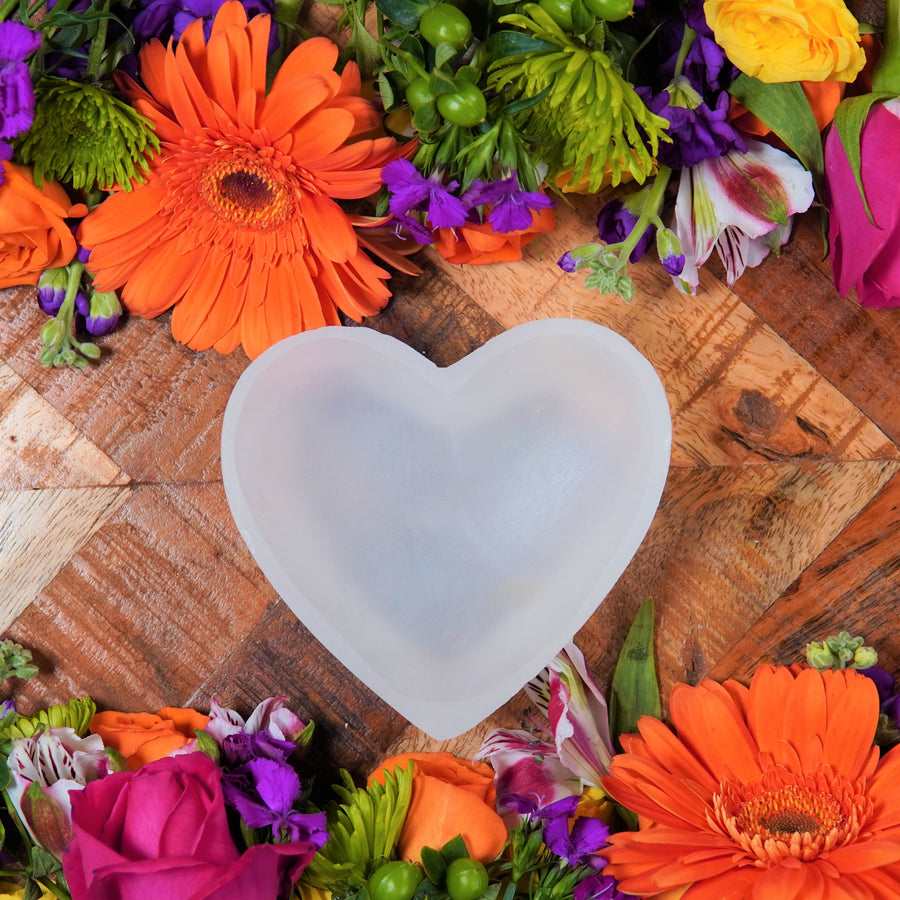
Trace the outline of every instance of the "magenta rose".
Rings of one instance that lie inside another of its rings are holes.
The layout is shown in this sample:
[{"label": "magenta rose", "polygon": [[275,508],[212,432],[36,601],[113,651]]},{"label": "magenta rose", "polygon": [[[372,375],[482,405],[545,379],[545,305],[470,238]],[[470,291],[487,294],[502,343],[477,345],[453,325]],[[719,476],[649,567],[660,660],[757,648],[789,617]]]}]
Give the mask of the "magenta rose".
[{"label": "magenta rose", "polygon": [[900,306],[900,254],[897,249],[900,238],[900,170],[896,167],[900,154],[900,102],[892,100],[874,105],[863,128],[861,138],[861,174],[867,200],[876,225],[869,221],[845,152],[836,130],[832,127],[825,144],[826,176],[830,195],[829,210],[830,214],[829,237],[834,279],[839,293],[844,297],[854,285],[861,305],[873,307]]},{"label": "magenta rose", "polygon": [[292,886],[317,849],[309,842],[257,845],[240,854],[230,834],[220,782],[220,770],[210,758],[200,752],[163,758],[134,771],[112,774],[71,795],[74,838],[63,858],[63,867],[73,900],[243,900],[276,900],[288,897]]}]

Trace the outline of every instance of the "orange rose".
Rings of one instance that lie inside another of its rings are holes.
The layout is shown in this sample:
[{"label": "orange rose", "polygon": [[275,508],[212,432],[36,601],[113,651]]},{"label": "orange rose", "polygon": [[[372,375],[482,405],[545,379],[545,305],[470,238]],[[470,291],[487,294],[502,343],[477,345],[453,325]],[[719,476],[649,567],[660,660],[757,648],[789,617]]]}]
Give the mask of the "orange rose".
[{"label": "orange rose", "polygon": [[447,752],[434,753],[409,753],[389,758],[377,767],[369,779],[383,783],[384,771],[391,772],[398,767],[405,769],[414,764],[411,802],[398,846],[399,857],[419,862],[423,846],[438,849],[460,833],[472,858],[487,862],[497,856],[507,839],[507,830],[495,807],[494,772],[486,763],[464,761]]},{"label": "orange rose", "polygon": [[40,189],[34,185],[31,169],[3,161],[4,182],[0,187],[0,288],[37,283],[40,273],[46,269],[68,265],[76,251],[76,242],[64,219],[86,215],[88,209],[82,204],[72,204],[63,188],[58,183],[46,181]]},{"label": "orange rose", "polygon": [[483,264],[521,260],[523,247],[541,233],[554,231],[555,217],[552,209],[547,208],[533,213],[532,226],[526,229],[505,233],[495,232],[489,223],[467,223],[456,229],[442,228],[436,230],[434,245],[447,261],[454,264]]},{"label": "orange rose", "polygon": [[135,770],[147,763],[167,756],[195,740],[195,730],[203,730],[210,721],[209,717],[191,709],[167,707],[159,710],[157,714],[107,711],[96,714],[90,723],[90,730],[101,737],[105,745],[118,751],[126,760],[130,769]]}]

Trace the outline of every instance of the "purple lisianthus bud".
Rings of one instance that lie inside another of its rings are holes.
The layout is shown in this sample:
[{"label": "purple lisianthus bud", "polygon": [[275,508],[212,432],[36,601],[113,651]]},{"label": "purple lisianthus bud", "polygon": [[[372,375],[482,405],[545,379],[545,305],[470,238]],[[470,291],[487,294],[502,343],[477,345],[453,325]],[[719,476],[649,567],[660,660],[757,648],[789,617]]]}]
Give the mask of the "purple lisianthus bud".
[{"label": "purple lisianthus bud", "polygon": [[[614,199],[603,207],[597,217],[597,226],[600,240],[608,244],[616,244],[626,240],[639,221],[639,215],[632,211],[626,203],[619,199]],[[649,248],[654,238],[655,232],[655,226],[649,225],[629,256],[629,261],[635,264]]]},{"label": "purple lisianthus bud", "polygon": [[79,313],[84,317],[85,327],[90,335],[99,336],[109,334],[117,327],[122,311],[121,305],[115,292],[94,292],[89,299],[80,293],[76,297],[76,307]]},{"label": "purple lisianthus bud", "polygon": [[56,316],[65,298],[68,279],[68,272],[66,266],[43,271],[39,277],[37,289],[37,301],[41,310],[48,316]]},{"label": "purple lisianthus bud", "polygon": [[661,262],[666,272],[672,276],[677,276],[681,274],[686,262],[686,258],[682,250],[680,242],[676,234],[668,228],[662,228],[657,231],[657,251]]},{"label": "purple lisianthus bud", "polygon": [[564,272],[571,273],[576,272],[578,265],[571,252],[567,251],[557,260],[557,264]]}]

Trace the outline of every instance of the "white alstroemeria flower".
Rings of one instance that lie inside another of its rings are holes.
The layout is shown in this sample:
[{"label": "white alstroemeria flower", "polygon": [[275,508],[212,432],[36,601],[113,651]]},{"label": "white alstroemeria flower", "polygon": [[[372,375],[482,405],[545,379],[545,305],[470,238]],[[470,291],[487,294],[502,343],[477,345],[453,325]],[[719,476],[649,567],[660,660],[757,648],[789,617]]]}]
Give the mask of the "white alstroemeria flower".
[{"label": "white alstroemeria flower", "polygon": [[758,265],[772,250],[782,246],[790,236],[792,216],[808,209],[815,197],[811,173],[787,153],[757,141],[747,140],[749,150],[745,153],[734,152],[715,158],[710,158],[682,171],[676,205],[674,227],[685,255],[685,269],[672,280],[686,293],[694,293],[699,281],[698,269],[705,263],[715,248],[726,267],[728,285],[732,286],[746,268]]},{"label": "white alstroemeria flower", "polygon": [[26,827],[38,844],[58,856],[63,853],[72,837],[70,792],[82,790],[87,783],[106,776],[112,769],[101,738],[94,734],[81,739],[71,727],[60,727],[38,732],[31,738],[16,738],[8,760],[11,778],[7,793]]}]

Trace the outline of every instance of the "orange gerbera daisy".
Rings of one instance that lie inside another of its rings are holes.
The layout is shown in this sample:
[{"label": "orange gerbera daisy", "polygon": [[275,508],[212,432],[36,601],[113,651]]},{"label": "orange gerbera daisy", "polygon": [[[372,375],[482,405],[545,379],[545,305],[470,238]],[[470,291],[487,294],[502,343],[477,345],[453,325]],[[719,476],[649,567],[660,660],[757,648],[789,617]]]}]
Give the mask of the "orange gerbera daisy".
[{"label": "orange gerbera daisy", "polygon": [[118,190],[85,220],[78,237],[91,252],[89,267],[101,292],[122,288],[122,297],[130,312],[152,318],[173,306],[173,337],[193,348],[231,352],[240,342],[252,358],[276,341],[306,329],[339,323],[337,307],[356,320],[379,311],[388,302],[387,272],[376,265],[360,246],[351,220],[333,199],[362,198],[379,189],[381,167],[398,153],[392,138],[363,138],[381,123],[373,105],[359,96],[360,78],[355,64],[348,64],[340,76],[333,70],[339,50],[331,40],[316,37],[303,42],[287,57],[266,94],[266,70],[270,20],[265,14],[248,19],[239,1],[221,6],[206,43],[200,19],[187,27],[175,48],[152,41],[140,51],[140,71],[146,91],[127,78],[121,85],[138,110],[154,123],[163,149],[151,162],[148,180],[130,191]]},{"label": "orange gerbera daisy", "polygon": [[873,742],[879,712],[876,688],[871,680],[853,671],[823,672],[763,666],[755,673],[749,689],[733,681],[675,687],[670,706],[675,734],[659,721],[645,716],[639,724],[640,734],[623,737],[624,753],[614,758],[603,786],[614,798],[641,816],[642,831],[616,833],[604,853],[610,862],[606,872],[618,877],[622,891],[644,897],[678,897],[689,900],[895,900],[900,896],[900,747],[881,757]]}]

